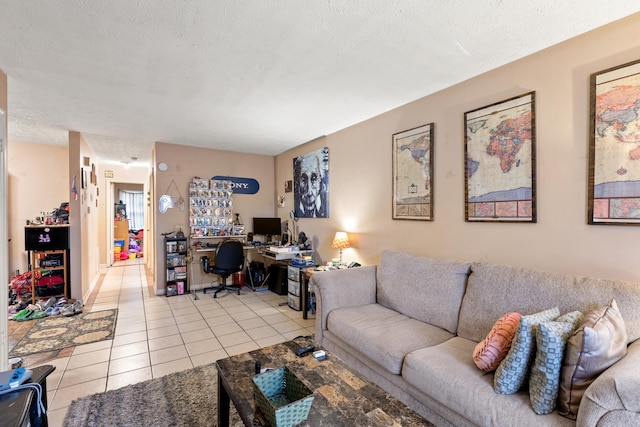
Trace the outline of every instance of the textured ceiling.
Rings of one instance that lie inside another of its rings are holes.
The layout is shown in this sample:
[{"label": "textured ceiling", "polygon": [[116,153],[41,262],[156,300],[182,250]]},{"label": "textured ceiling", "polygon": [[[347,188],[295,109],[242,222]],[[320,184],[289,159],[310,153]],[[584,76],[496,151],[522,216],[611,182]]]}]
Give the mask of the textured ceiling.
[{"label": "textured ceiling", "polygon": [[82,132],[102,163],[149,159],[153,141],[274,155],[319,136],[336,131],[640,10],[640,2],[625,0],[543,0],[526,2],[519,0],[460,0],[438,1],[363,0],[355,1],[329,0],[304,1],[290,0],[219,1],[209,0],[123,0],[97,1],[9,0],[0,9],[0,67],[8,76],[10,140],[67,145],[69,129]]}]

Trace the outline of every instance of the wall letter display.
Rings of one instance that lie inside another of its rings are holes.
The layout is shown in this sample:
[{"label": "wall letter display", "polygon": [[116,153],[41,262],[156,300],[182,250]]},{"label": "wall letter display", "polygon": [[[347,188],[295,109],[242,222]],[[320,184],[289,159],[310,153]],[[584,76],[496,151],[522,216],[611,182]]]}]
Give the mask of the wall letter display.
[{"label": "wall letter display", "polygon": [[430,123],[416,128],[397,133],[392,136],[393,182],[393,219],[433,220],[433,158],[434,124]]},{"label": "wall letter display", "polygon": [[294,183],[294,198],[295,216],[299,218],[329,218],[329,150],[327,146],[321,149],[293,159]]},{"label": "wall letter display", "polygon": [[590,117],[589,182],[588,224],[640,225],[640,60],[630,63],[592,74],[590,81],[590,100],[591,104]]},{"label": "wall letter display", "polygon": [[465,220],[469,222],[536,222],[535,139],[535,91],[465,113]]}]

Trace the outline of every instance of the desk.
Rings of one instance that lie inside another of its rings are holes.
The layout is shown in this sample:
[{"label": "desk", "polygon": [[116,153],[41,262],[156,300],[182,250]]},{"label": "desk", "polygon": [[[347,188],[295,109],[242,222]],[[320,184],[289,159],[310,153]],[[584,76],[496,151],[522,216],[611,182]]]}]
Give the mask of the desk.
[{"label": "desk", "polygon": [[[38,418],[37,408],[36,393],[33,389],[24,389],[5,394],[0,395],[0,414],[2,414],[2,420],[1,424],[4,426],[19,426],[30,425],[36,427],[48,427],[48,422],[47,415],[43,414]],[[56,367],[49,365],[45,365],[32,369],[32,376],[29,382],[41,384],[42,390],[41,400],[45,408],[47,408],[46,377],[54,371]]]},{"label": "desk", "polygon": [[[202,255],[211,258],[215,258],[215,253],[222,242],[226,240],[237,240],[242,242],[245,255],[245,263],[247,258],[247,251],[253,248],[245,243],[247,236],[246,234],[229,234],[224,236],[189,236],[189,246],[191,254],[191,260],[189,264],[191,267],[191,275],[190,286],[193,299],[198,299],[195,287],[195,272],[192,264],[197,264],[199,273],[198,278],[203,279],[208,273],[202,272],[201,261]],[[206,285],[199,281],[198,286],[206,287]],[[209,256],[210,253],[214,253],[213,257]],[[241,271],[244,272],[244,265]]]},{"label": "desk", "polygon": [[266,247],[258,247],[258,252],[264,257],[275,261],[290,260],[300,255],[312,255],[314,251],[310,250],[302,250],[282,252],[275,252],[268,249],[270,248]]}]

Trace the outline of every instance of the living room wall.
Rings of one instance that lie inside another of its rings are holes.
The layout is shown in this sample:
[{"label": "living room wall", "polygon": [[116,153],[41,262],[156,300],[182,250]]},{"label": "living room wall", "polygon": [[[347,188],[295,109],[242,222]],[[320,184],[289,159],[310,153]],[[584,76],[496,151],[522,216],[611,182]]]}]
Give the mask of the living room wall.
[{"label": "living room wall", "polygon": [[9,271],[14,274],[16,270],[26,273],[28,264],[24,241],[24,231],[27,219],[32,220],[41,215],[41,211],[49,211],[60,206],[61,202],[69,202],[69,180],[68,176],[69,150],[67,146],[63,146],[26,142],[8,141],[8,211],[7,220],[11,241],[9,245]]},{"label": "living room wall", "polygon": [[[395,109],[278,155],[276,159],[276,190],[282,195],[284,182],[293,178],[292,159],[325,146],[329,147],[330,189],[330,219],[299,219],[298,227],[312,237],[317,251],[325,261],[337,257],[338,251],[330,247],[333,234],[342,230],[350,232],[353,247],[344,251],[345,262],[358,261],[364,264],[377,263],[383,249],[393,249],[426,256],[472,260],[514,265],[549,271],[640,281],[636,250],[640,232],[640,227],[600,225],[587,225],[587,184],[589,129],[589,78],[592,73],[640,59],[640,14],[636,14]],[[529,92],[536,91],[537,223],[467,223],[464,219],[464,113]],[[435,122],[434,163],[434,221],[392,221],[392,173],[391,142],[392,134],[431,122]],[[292,208],[292,193],[287,193],[286,207],[276,211],[284,219]]]},{"label": "living room wall", "polygon": [[[195,176],[209,179],[217,175],[257,179],[260,186],[258,193],[252,195],[246,194],[237,194],[233,196],[234,213],[239,213],[241,219],[250,231],[253,217],[271,217],[275,214],[274,179],[274,156],[258,155],[157,142],[154,147],[153,156],[153,166],[154,192],[152,200],[155,241],[156,252],[154,274],[155,289],[158,294],[164,293],[165,278],[164,271],[164,244],[162,233],[176,232],[176,226],[181,226],[186,236],[189,232],[188,185]],[[181,195],[185,200],[185,209],[172,208],[163,213],[159,213],[158,202],[160,197],[165,194],[172,196]],[[190,268],[190,283],[196,289],[201,289],[203,284],[208,284],[216,276],[200,274],[199,264],[194,263]],[[159,171],[156,166],[161,162],[167,163],[167,171]]]},{"label": "living room wall", "polygon": [[[97,280],[99,272],[99,229],[98,220],[99,216],[97,200],[97,185],[91,182],[90,175],[92,168],[97,162],[97,158],[82,133],[75,131],[69,131],[69,177],[77,177],[76,186],[78,194],[77,199],[72,196],[70,185],[67,185],[68,197],[70,205],[69,223],[73,225],[70,228],[70,244],[71,296],[76,299],[80,298],[85,299]],[[82,169],[86,174],[86,182],[85,189],[81,186]]]}]

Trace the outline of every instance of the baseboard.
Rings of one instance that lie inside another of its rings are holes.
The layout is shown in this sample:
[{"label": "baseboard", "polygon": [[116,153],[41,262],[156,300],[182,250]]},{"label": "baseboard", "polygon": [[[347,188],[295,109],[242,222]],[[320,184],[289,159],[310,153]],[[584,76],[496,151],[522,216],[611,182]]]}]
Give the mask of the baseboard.
[{"label": "baseboard", "polygon": [[86,293],[84,293],[82,297],[82,301],[86,302],[93,291],[96,285],[97,284],[101,274],[100,270],[94,277],[91,282],[89,288]]}]

